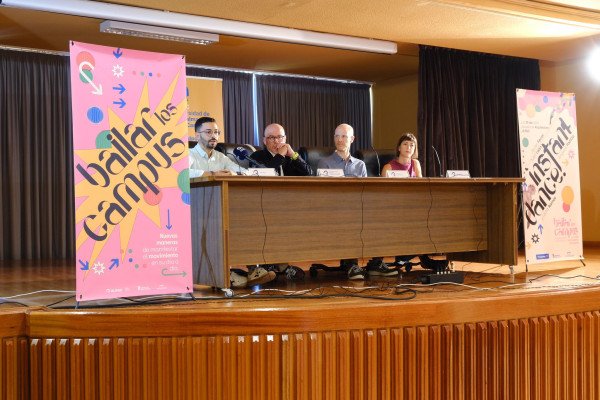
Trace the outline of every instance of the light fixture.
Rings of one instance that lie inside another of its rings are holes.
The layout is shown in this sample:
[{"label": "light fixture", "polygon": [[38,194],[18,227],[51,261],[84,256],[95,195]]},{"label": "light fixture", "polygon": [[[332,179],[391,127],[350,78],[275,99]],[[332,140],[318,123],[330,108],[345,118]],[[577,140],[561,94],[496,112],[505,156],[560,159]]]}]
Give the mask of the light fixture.
[{"label": "light fixture", "polygon": [[113,21],[103,21],[100,26],[101,32],[140,37],[175,41],[195,44],[206,45],[214,43],[219,41],[219,35],[207,33],[175,29],[155,26]]},{"label": "light fixture", "polygon": [[142,24],[177,29],[206,32],[241,37],[300,44],[376,53],[393,54],[397,53],[397,46],[395,42],[325,33],[294,29],[237,21],[155,10],[144,8],[84,0],[0,0],[0,4],[5,6],[72,15]]},{"label": "light fixture", "polygon": [[590,54],[588,58],[587,64],[588,70],[593,79],[600,82],[600,48],[594,48]]}]

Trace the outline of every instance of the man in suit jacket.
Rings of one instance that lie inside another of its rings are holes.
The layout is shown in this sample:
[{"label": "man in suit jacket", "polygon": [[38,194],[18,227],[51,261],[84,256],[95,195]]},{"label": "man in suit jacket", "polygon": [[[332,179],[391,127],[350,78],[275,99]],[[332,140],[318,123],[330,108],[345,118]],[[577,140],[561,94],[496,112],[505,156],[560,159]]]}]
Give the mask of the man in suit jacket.
[{"label": "man in suit jacket", "polygon": [[298,153],[294,151],[290,145],[286,143],[286,136],[284,128],[280,125],[275,123],[269,125],[265,128],[263,142],[265,146],[262,150],[257,151],[252,154],[252,158],[269,168],[274,168],[279,175],[290,176],[305,176],[312,175],[312,168],[300,157]]}]

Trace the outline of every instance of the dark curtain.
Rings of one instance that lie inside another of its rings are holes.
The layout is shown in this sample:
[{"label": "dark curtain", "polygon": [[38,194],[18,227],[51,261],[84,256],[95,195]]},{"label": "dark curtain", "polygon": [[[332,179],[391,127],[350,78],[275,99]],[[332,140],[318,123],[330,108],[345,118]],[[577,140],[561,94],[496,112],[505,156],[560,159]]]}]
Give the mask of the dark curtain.
[{"label": "dark curtain", "polygon": [[224,129],[225,135],[223,139],[226,143],[249,144],[254,144],[254,127],[253,104],[252,74],[232,71],[225,71],[194,67],[187,67],[187,76],[195,76],[215,78],[221,78],[223,86]]},{"label": "dark curtain", "polygon": [[516,93],[517,88],[540,90],[539,64],[537,60],[500,56],[425,46],[420,46],[418,124],[419,153],[424,160],[426,177],[440,175],[440,170],[434,149],[439,153],[442,174],[447,170],[469,170],[473,177],[520,177],[520,169]]},{"label": "dark curtain", "polygon": [[70,101],[69,58],[61,56],[0,50],[0,238],[0,259],[63,259],[74,257],[74,217],[73,186],[72,127]]},{"label": "dark curtain", "polygon": [[257,101],[259,141],[258,145],[262,146],[262,139],[265,126],[271,123],[278,123],[283,126],[288,137],[287,142],[295,149],[300,146],[332,146],[334,130],[340,123],[347,123],[354,128],[356,138],[351,150],[369,148],[372,142],[371,137],[370,84],[346,83],[313,79],[262,75],[258,75],[257,80]]}]

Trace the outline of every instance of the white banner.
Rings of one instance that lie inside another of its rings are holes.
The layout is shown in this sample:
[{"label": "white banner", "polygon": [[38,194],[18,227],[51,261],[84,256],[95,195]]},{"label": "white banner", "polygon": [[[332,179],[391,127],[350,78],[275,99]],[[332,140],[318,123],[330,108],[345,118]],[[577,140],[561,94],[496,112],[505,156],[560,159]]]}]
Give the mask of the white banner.
[{"label": "white banner", "polygon": [[522,175],[525,180],[523,187],[523,207],[526,259],[527,264],[541,263],[566,260],[583,259],[580,187],[575,94],[547,92],[517,89],[517,99]]}]

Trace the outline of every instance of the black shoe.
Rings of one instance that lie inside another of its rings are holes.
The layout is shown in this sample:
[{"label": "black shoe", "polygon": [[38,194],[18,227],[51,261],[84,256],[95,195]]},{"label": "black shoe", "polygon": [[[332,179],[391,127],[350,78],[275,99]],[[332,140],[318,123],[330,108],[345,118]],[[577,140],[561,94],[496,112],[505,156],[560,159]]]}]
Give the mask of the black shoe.
[{"label": "black shoe", "polygon": [[352,265],[348,271],[348,279],[351,280],[364,280],[365,278],[365,271],[357,265]]},{"label": "black shoe", "polygon": [[284,270],[284,272],[287,280],[300,280],[304,279],[305,274],[304,270],[296,266],[290,265]]},{"label": "black shoe", "polygon": [[394,268],[389,268],[386,263],[379,259],[371,259],[367,264],[366,268],[369,275],[376,276],[393,276],[398,275],[398,270]]}]

